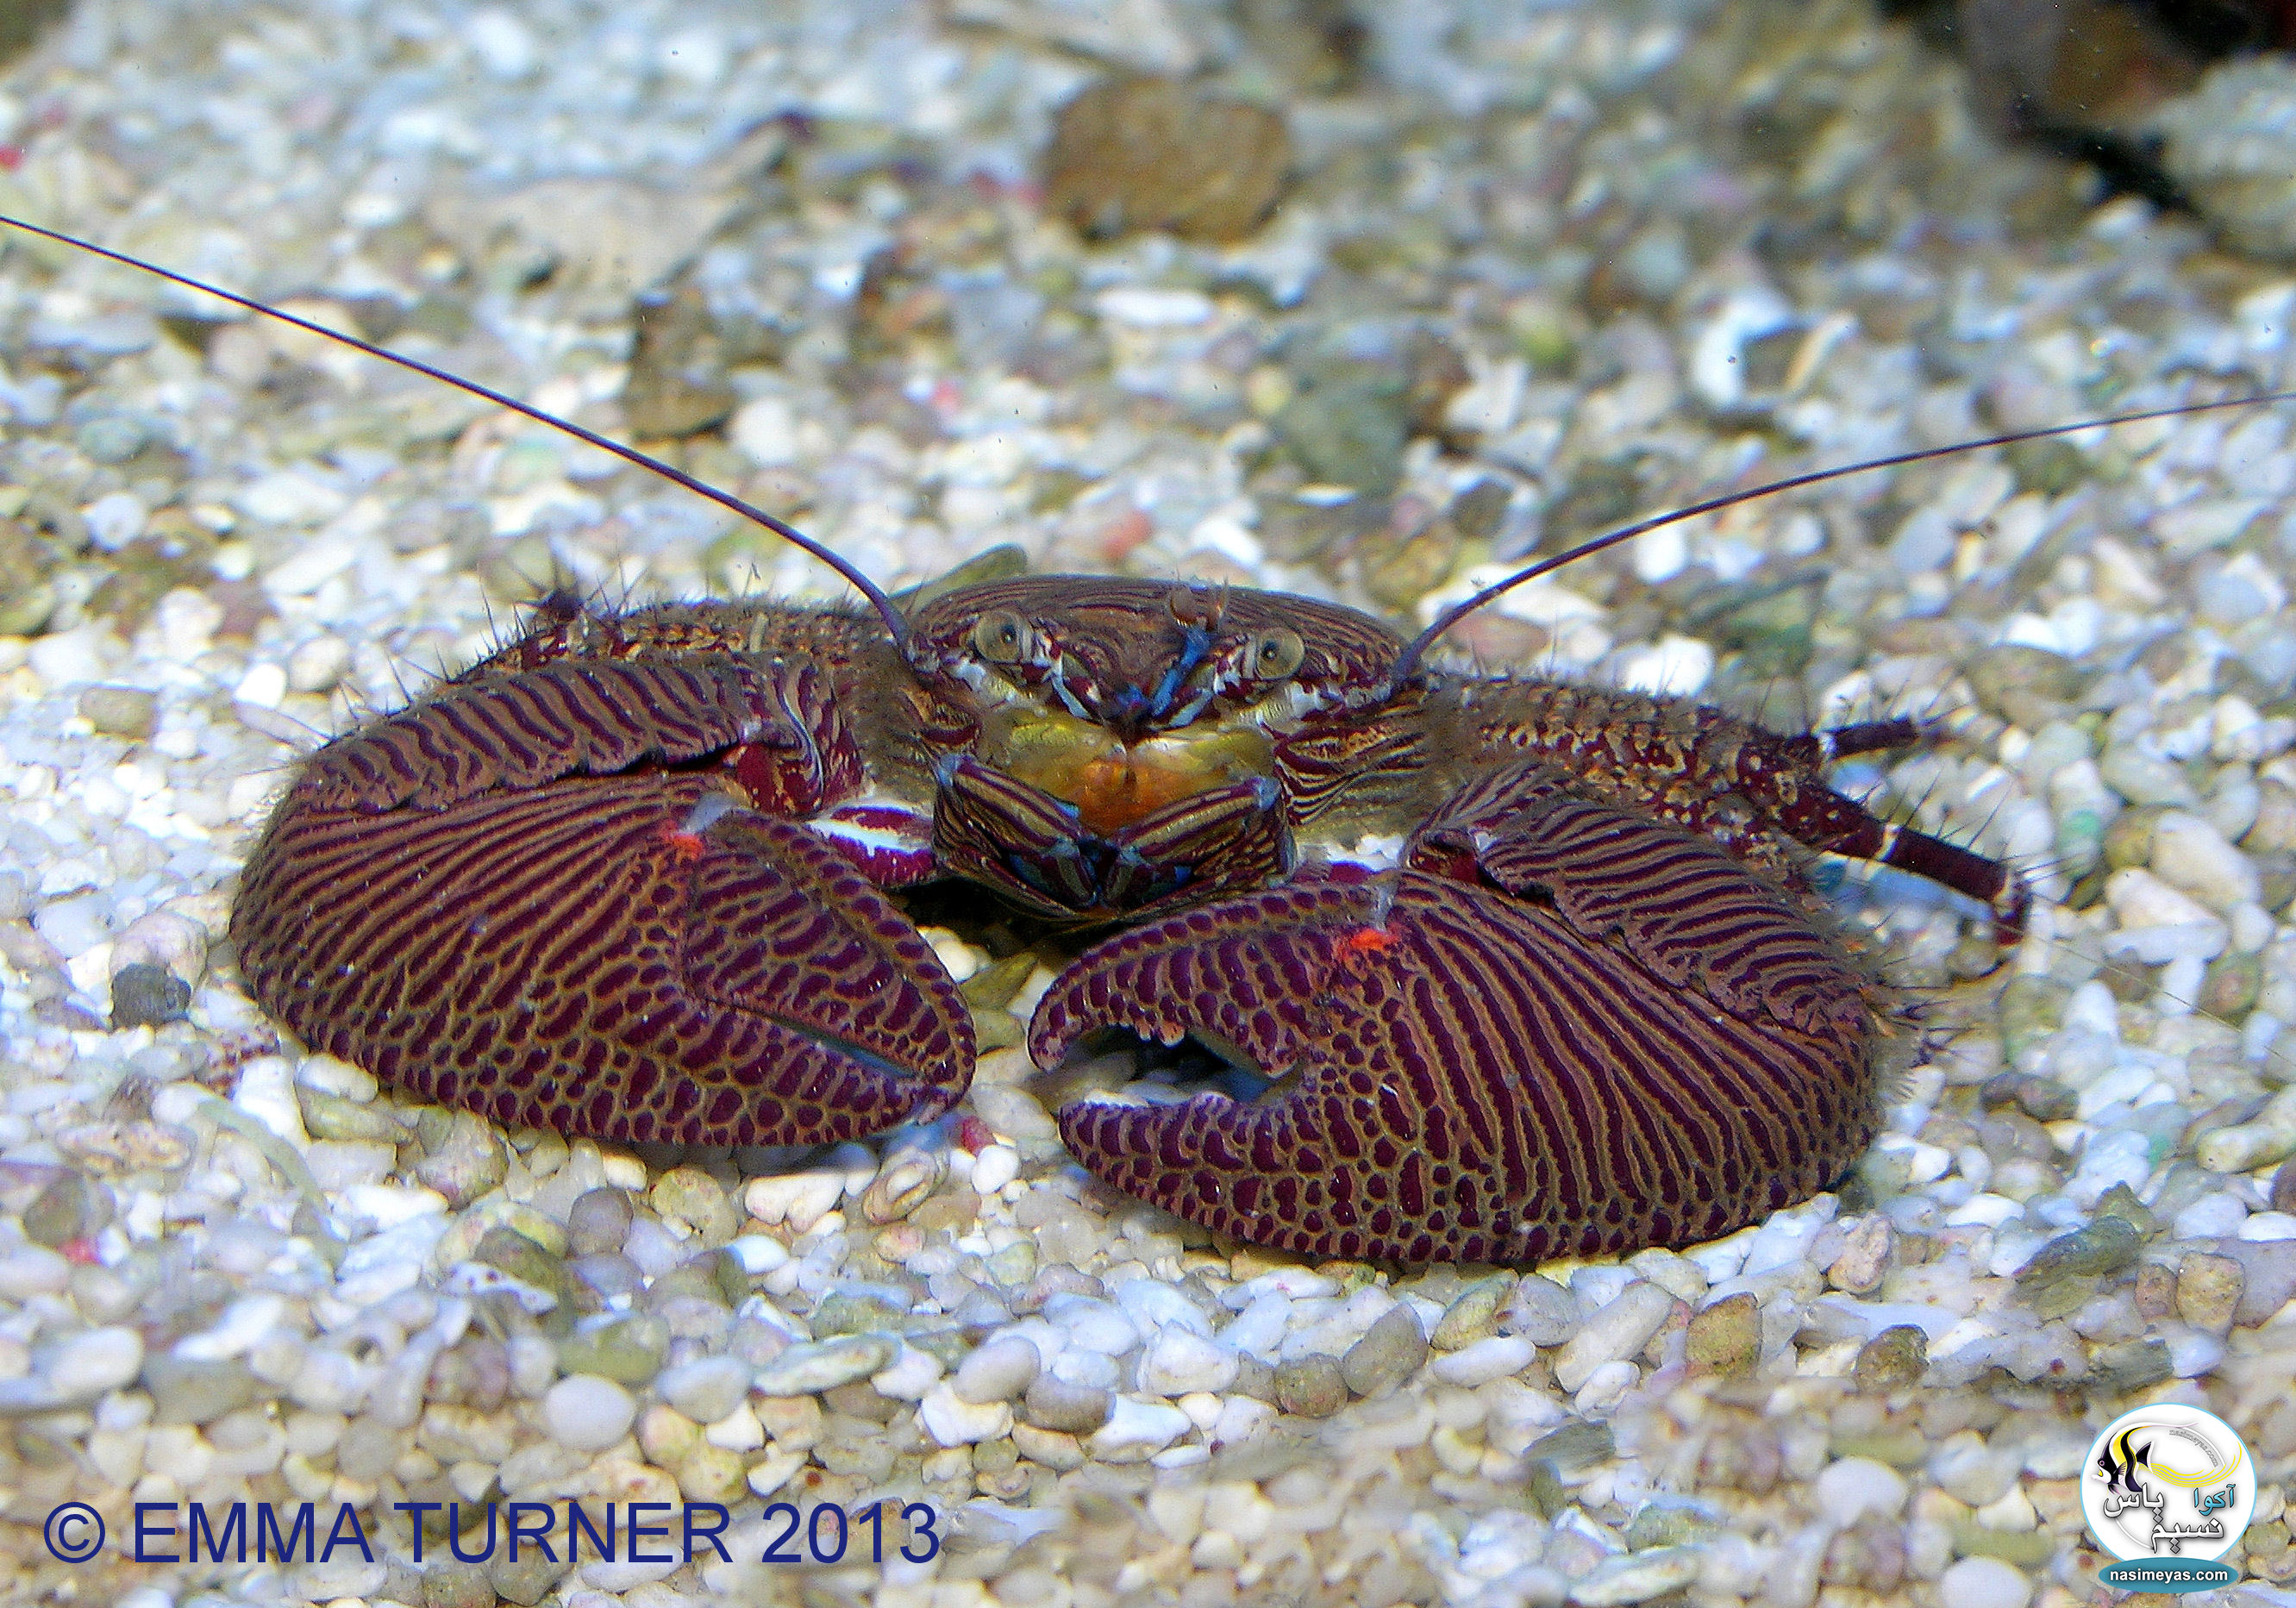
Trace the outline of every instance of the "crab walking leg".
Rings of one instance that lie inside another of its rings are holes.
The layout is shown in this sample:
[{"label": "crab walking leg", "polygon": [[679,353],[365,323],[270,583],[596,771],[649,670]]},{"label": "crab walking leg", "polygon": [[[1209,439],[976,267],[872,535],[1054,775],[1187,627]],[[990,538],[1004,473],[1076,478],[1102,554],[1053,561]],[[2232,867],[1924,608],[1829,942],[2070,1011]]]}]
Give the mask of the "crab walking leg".
[{"label": "crab walking leg", "polygon": [[968,1083],[974,1053],[971,1018],[946,971],[904,916],[839,850],[798,822],[742,807],[734,795],[814,809],[850,767],[800,716],[819,710],[825,688],[810,667],[673,653],[638,660],[557,660],[524,671],[474,675],[320,751],[296,782],[248,866],[232,929],[250,990],[308,1043],[364,1066],[388,1083],[504,1121],[615,1139],[742,1144],[812,1143],[858,1136],[951,1105]]},{"label": "crab walking leg", "polygon": [[1577,795],[1547,767],[1529,765],[1470,788],[1421,833],[1392,882],[1369,885],[1315,878],[1153,923],[1090,949],[1047,992],[1031,1024],[1030,1051],[1049,1066],[1084,1034],[1111,1026],[1168,1042],[1191,1033],[1234,1048],[1283,1085],[1251,1106],[1210,1095],[1153,1109],[1078,1102],[1058,1114],[1070,1151],[1106,1182],[1219,1232],[1309,1254],[1386,1259],[1518,1261],[1694,1242],[1726,1233],[1829,1184],[1869,1142],[1877,1114],[1869,984],[1773,883],[1709,840]]},{"label": "crab walking leg", "polygon": [[1886,823],[1826,783],[1826,767],[1849,755],[1910,748],[1928,740],[1920,722],[1900,718],[1794,735],[1776,733],[1686,700],[1540,682],[1498,681],[1461,686],[1457,695],[1484,761],[1520,755],[1542,756],[1621,804],[1635,804],[1784,870],[1751,825],[1826,852],[1877,861],[1933,881],[1988,906],[1994,916],[1996,939],[2005,948],[2021,939],[2030,906],[2030,888],[2004,864],[1913,828]]}]

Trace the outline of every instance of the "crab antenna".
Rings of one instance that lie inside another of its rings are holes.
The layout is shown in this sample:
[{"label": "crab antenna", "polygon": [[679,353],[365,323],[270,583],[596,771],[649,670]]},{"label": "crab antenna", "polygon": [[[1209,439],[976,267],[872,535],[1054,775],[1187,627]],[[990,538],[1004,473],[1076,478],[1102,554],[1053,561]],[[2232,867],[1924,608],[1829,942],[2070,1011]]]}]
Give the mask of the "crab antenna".
[{"label": "crab antenna", "polygon": [[421,360],[136,257],[0,212],[0,225],[98,256],[351,348],[379,359],[453,387],[556,430],[633,465],[646,470],[780,536],[837,572],[865,597],[887,627],[896,646],[906,651],[911,636],[906,620],[888,595],[848,561],[782,520],[651,455],[494,389]]},{"label": "crab antenna", "polygon": [[1748,488],[1720,495],[1620,528],[1522,569],[1444,610],[1400,653],[1387,681],[1390,695],[1413,676],[1435,642],[1464,618],[1513,588],[1583,558],[1600,553],[1646,532],[1777,493],[1869,472],[1920,463],[1981,448],[2005,447],[2092,430],[2267,403],[2296,400],[2296,391],[2276,391],[2243,398],[2179,405],[2054,426],[2015,431],[1975,440],[1906,452],[1872,460],[1804,472]]}]

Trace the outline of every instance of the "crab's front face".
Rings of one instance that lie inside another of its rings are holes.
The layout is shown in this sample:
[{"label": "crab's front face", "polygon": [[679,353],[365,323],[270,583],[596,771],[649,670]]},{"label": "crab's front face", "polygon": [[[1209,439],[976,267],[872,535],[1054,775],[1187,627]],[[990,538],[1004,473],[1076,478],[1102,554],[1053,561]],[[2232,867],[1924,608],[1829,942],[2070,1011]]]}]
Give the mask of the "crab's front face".
[{"label": "crab's front face", "polygon": [[1377,693],[1403,644],[1378,623],[1348,611],[1283,595],[1104,578],[1037,577],[961,588],[927,606],[914,620],[912,656],[922,673],[964,692],[980,716],[972,757],[1073,807],[1088,829],[1112,832],[1170,804],[1240,780],[1273,777],[1273,738],[1320,713],[1360,706]]}]

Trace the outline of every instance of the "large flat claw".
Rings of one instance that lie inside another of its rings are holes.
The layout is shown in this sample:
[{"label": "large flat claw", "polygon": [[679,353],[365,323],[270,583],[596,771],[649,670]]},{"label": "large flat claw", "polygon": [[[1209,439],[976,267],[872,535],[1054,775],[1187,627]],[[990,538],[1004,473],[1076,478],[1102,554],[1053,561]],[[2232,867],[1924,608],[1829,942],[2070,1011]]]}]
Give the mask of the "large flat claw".
[{"label": "large flat claw", "polygon": [[291,800],[250,863],[232,927],[250,989],[309,1045],[360,1063],[388,1083],[509,1122],[620,1140],[724,1144],[806,1144],[852,1137],[947,1109],[969,1081],[975,1050],[970,1014],[943,966],[896,907],[809,832],[790,822],[736,811],[696,835],[686,829],[705,777],[654,774],[586,780],[463,799],[444,808],[373,811]]},{"label": "large flat claw", "polygon": [[1095,946],[1046,992],[1031,1026],[1031,1053],[1050,1067],[1085,1033],[1112,1026],[1167,1043],[1193,1033],[1284,1080],[1251,1105],[1210,1095],[1160,1108],[1077,1102],[1057,1113],[1065,1143],[1086,1167],[1115,1186],[1235,1238],[1312,1254],[1381,1259],[1523,1261],[1703,1240],[1825,1186],[1869,1140],[1875,1112],[1870,1038],[1822,1013],[1804,1026],[1727,1008],[1660,973],[1620,945],[1578,931],[1554,905],[1418,870],[1379,887],[1309,881],[1174,916]]}]

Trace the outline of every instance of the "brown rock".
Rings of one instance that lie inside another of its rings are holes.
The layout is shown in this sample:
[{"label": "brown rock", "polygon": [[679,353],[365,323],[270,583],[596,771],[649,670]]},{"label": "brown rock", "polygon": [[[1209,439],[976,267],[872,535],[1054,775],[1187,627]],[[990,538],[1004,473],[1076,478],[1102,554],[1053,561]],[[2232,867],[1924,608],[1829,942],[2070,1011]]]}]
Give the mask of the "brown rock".
[{"label": "brown rock", "polygon": [[1286,1412],[1309,1417],[1327,1417],[1346,1404],[1349,1391],[1338,1360],[1326,1355],[1315,1354],[1283,1362],[1275,1369],[1275,1386],[1278,1405]]},{"label": "brown rock", "polygon": [[1841,1251],[1826,1270],[1832,1286],[1851,1293],[1866,1294],[1879,1287],[1890,1265],[1895,1239],[1890,1219],[1878,1211],[1869,1213],[1848,1235]]},{"label": "brown rock", "polygon": [[2165,1317],[2175,1311],[2177,1276],[2174,1269],[2161,1264],[2149,1261],[2139,1264],[2133,1287],[2134,1297],[2139,1315],[2149,1320]]},{"label": "brown rock", "polygon": [[1759,1359],[1761,1348],[1761,1319],[1757,1300],[1751,1292],[1742,1292],[1709,1305],[1690,1317],[1686,1336],[1686,1359],[1692,1373],[1735,1377],[1750,1373]]},{"label": "brown rock", "polygon": [[2193,1326],[2221,1336],[2228,1331],[2246,1285],[2243,1264],[2230,1257],[2196,1251],[2185,1256],[2178,1271],[2176,1288],[2177,1316]]},{"label": "brown rock", "polygon": [[1852,1365],[1852,1380],[1860,1390],[1876,1391],[1894,1390],[1917,1383],[1927,1369],[1927,1335],[1917,1325],[1899,1325],[1885,1329],[1864,1344]]},{"label": "brown rock", "polygon": [[1249,236],[1277,204],[1292,160],[1288,130],[1281,116],[1267,109],[1206,95],[1171,79],[1141,78],[1111,80],[1088,87],[1059,112],[1046,162],[1046,205],[1088,239],[1102,240],[1157,228],[1190,239],[1231,242]]}]

